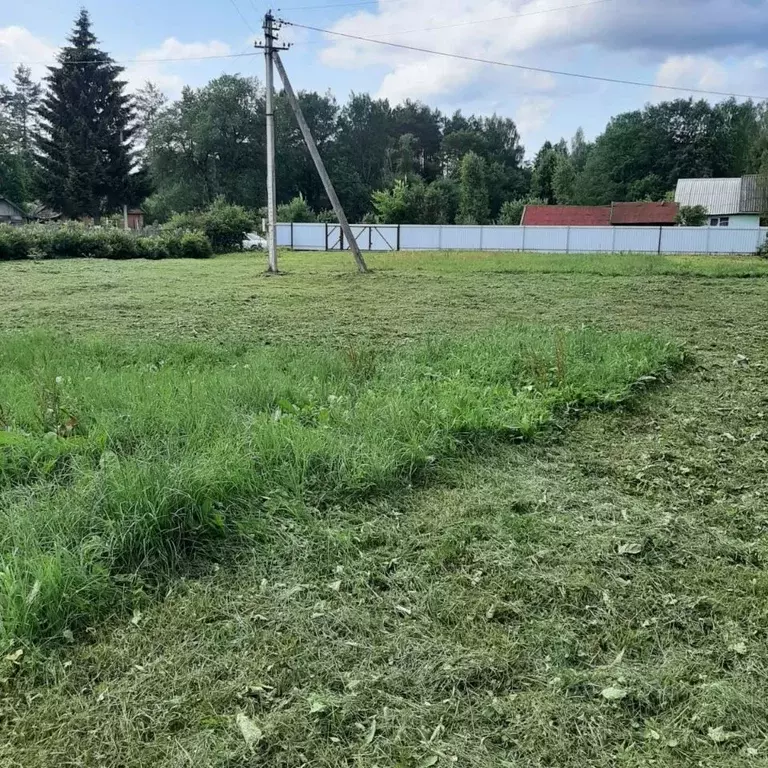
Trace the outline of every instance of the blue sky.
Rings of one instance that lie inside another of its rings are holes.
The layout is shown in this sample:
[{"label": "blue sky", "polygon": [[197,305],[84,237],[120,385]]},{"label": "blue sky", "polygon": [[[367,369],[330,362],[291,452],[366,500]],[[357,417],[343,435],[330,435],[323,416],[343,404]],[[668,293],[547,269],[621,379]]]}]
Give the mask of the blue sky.
[{"label": "blue sky", "polygon": [[[456,53],[528,65],[667,85],[768,96],[768,0],[429,0],[387,0],[350,6],[351,0],[284,0],[282,14],[287,19],[318,27]],[[285,31],[296,45],[284,58],[296,89],[331,90],[342,102],[351,91],[368,91],[396,102],[409,96],[448,111],[504,114],[517,120],[529,157],[546,138],[570,137],[580,125],[591,138],[602,130],[611,115],[676,95],[661,89],[612,85],[446,59],[297,30]],[[132,88],[151,78],[173,98],[185,83],[196,86],[225,71],[263,76],[263,57],[174,62],[146,61],[249,52],[267,5],[259,0],[233,0],[245,22],[231,0],[133,0],[129,4],[105,0],[91,0],[86,4],[103,47],[118,60],[143,60],[125,64]],[[29,0],[23,3],[5,3],[0,20],[0,81],[6,80],[15,61],[28,61],[39,75],[68,33],[82,3],[65,0]],[[296,7],[335,5],[321,10]]]}]

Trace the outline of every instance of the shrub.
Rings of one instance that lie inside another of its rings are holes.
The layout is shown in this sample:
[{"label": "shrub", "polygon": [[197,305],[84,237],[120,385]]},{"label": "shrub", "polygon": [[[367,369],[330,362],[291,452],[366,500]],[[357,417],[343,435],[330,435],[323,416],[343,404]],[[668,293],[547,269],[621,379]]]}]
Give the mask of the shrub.
[{"label": "shrub", "polygon": [[693,206],[681,206],[676,217],[676,223],[681,226],[703,226],[707,221],[708,215],[707,208],[702,205],[697,205]]},{"label": "shrub", "polygon": [[202,231],[210,241],[213,251],[221,253],[240,249],[246,233],[253,230],[255,224],[253,216],[241,206],[228,204],[223,198],[218,198],[206,210],[199,212],[188,212],[174,215],[162,228],[167,232],[190,231]]},{"label": "shrub", "polygon": [[213,255],[213,249],[212,244],[208,237],[202,232],[184,232],[180,238],[178,248],[179,257],[184,258],[208,258]]},{"label": "shrub", "polygon": [[7,260],[16,260],[28,258],[31,250],[32,244],[25,234],[22,227],[16,227],[8,225],[0,225],[0,261]]},{"label": "shrub", "polygon": [[20,227],[0,227],[0,260],[35,258],[47,260],[81,258],[129,259],[142,258],[153,259],[176,258],[206,258],[211,256],[213,251],[209,240],[203,232],[181,230],[149,236],[114,228],[108,229],[93,228],[77,223],[68,223],[63,225],[32,225]]},{"label": "shrub", "polygon": [[316,221],[320,223],[338,224],[338,219],[335,212],[331,209],[319,211],[316,216]]},{"label": "shrub", "polygon": [[277,207],[277,221],[282,222],[307,223],[315,222],[317,218],[314,212],[307,203],[303,196],[299,194],[288,203],[282,204]]},{"label": "shrub", "polygon": [[758,246],[756,253],[757,257],[765,259],[768,259],[768,238],[762,244]]}]

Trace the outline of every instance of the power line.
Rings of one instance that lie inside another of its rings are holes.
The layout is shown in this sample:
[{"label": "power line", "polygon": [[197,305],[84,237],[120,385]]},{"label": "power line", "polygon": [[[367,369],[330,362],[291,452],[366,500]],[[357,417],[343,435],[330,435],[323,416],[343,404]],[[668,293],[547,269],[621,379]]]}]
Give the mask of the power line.
[{"label": "power line", "polygon": [[242,20],[248,28],[252,34],[256,35],[257,34],[254,29],[251,25],[248,20],[242,12],[237,4],[236,0],[230,0],[232,5]]},{"label": "power line", "polygon": [[280,20],[286,25],[353,40],[387,46],[404,50],[472,62],[492,65],[545,74],[617,84],[649,88],[656,88],[680,92],[768,101],[768,97],[677,86],[656,84],[652,83],[550,69],[476,57],[425,48],[355,35],[292,22],[285,20]]}]

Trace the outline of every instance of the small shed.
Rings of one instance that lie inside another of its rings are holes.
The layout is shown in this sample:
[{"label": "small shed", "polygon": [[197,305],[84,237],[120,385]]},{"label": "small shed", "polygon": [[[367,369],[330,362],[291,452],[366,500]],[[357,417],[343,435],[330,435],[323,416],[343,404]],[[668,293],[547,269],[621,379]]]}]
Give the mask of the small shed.
[{"label": "small shed", "polygon": [[27,217],[23,209],[6,198],[0,196],[0,224],[6,224],[19,225],[24,223]]},{"label": "small shed", "polygon": [[128,224],[128,228],[132,230],[139,230],[144,228],[144,211],[140,208],[132,208],[128,210],[127,218]]}]

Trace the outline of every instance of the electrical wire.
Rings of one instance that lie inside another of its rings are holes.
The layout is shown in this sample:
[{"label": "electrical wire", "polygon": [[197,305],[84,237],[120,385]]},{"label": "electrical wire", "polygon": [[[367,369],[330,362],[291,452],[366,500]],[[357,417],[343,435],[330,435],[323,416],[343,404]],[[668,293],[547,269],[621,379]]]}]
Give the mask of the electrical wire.
[{"label": "electrical wire", "polygon": [[281,23],[286,25],[352,40],[386,46],[408,51],[438,56],[477,63],[499,66],[525,71],[616,84],[649,88],[655,88],[687,93],[768,101],[768,97],[679,86],[666,85],[572,72],[525,65],[424,48],[411,45],[355,35],[289,21],[281,19]]},{"label": "electrical wire", "polygon": [[246,17],[242,12],[237,4],[236,0],[230,0],[230,2],[242,20],[248,28],[252,34],[256,35],[257,33],[251,25]]}]

